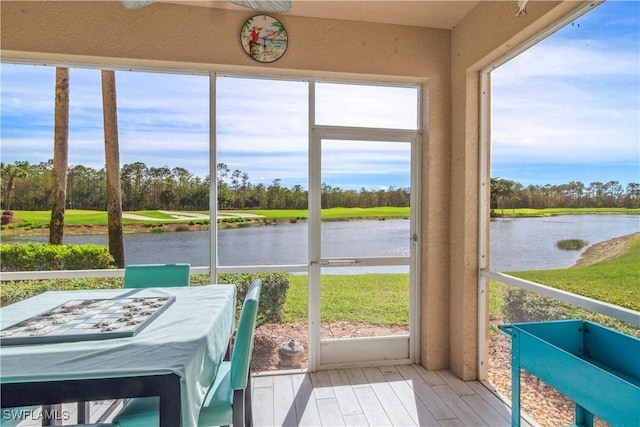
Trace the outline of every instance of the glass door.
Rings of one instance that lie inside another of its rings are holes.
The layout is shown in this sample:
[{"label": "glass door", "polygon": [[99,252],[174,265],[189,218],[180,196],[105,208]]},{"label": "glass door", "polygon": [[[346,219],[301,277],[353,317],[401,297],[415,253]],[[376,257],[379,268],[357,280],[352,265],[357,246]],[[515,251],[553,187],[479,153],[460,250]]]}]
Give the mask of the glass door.
[{"label": "glass door", "polygon": [[415,359],[413,319],[415,296],[416,225],[413,211],[415,191],[414,184],[415,167],[413,163],[417,142],[407,132],[379,131],[361,132],[357,135],[333,130],[317,130],[314,139],[317,163],[311,175],[312,185],[319,191],[310,213],[310,226],[317,235],[310,238],[310,270],[311,292],[316,291],[317,315],[315,330],[311,332],[319,347],[316,367],[320,369],[370,363],[404,363]]}]

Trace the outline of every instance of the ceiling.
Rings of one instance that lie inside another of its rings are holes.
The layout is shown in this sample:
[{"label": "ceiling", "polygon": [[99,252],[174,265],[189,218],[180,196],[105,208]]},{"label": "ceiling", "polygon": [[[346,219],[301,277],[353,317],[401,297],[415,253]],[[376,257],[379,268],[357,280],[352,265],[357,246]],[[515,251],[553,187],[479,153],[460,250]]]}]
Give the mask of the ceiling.
[{"label": "ceiling", "polygon": [[[399,0],[292,0],[292,8],[288,15],[380,23],[394,24],[443,29],[452,29],[478,4],[480,0],[443,0],[439,1],[431,0],[417,0],[411,1]],[[239,10],[244,9],[226,1],[214,0],[157,0],[161,2]]]}]

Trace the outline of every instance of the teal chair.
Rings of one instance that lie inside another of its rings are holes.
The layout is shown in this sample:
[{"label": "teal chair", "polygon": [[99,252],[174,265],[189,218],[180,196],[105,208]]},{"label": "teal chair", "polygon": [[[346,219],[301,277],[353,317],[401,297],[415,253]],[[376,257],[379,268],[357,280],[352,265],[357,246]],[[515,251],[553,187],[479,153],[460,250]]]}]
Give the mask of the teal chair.
[{"label": "teal chair", "polygon": [[[250,364],[253,347],[257,313],[262,282],[258,279],[253,281],[246,295],[236,333],[230,361],[222,361],[215,378],[208,390],[200,410],[198,422],[199,427],[219,426],[232,424],[236,427],[252,425],[250,374]],[[114,419],[114,424],[120,427],[150,427],[159,425],[159,397],[151,398],[137,398],[131,399]]]},{"label": "teal chair", "polygon": [[178,263],[176,264],[146,264],[128,265],[125,267],[124,282],[124,288],[168,287],[177,286],[190,286],[190,264],[186,263]]},{"label": "teal chair", "polygon": [[[124,288],[170,287],[185,286],[190,286],[190,263],[177,263],[175,264],[133,264],[125,266],[124,283]],[[82,405],[85,403],[80,401],[78,405]]]}]

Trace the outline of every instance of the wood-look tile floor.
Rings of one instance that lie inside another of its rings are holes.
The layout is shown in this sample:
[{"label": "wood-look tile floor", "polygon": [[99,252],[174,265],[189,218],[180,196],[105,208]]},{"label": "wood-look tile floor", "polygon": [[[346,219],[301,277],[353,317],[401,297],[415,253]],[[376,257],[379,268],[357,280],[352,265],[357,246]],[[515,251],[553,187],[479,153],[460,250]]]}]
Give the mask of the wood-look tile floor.
[{"label": "wood-look tile floor", "polygon": [[[482,383],[476,381],[464,382],[449,371],[428,371],[419,365],[399,365],[394,366],[344,369],[306,373],[261,373],[252,377],[252,397],[254,427],[289,426],[459,426],[471,427],[482,426],[510,426],[510,409],[508,404]],[[102,421],[103,413],[113,401],[103,402],[92,402],[91,422]],[[75,425],[77,405],[66,404],[62,406],[65,416],[62,425]],[[31,418],[20,423],[18,427],[33,427],[41,425],[38,408]],[[530,423],[523,419],[521,426],[532,427]]]},{"label": "wood-look tile floor", "polygon": [[[459,379],[449,371],[428,371],[418,365],[400,365],[394,366],[346,369],[303,373],[269,375],[265,373],[252,377],[252,402],[255,426],[468,426],[510,426],[510,407],[482,383],[476,381],[466,382]],[[530,426],[524,419],[522,426]]]}]

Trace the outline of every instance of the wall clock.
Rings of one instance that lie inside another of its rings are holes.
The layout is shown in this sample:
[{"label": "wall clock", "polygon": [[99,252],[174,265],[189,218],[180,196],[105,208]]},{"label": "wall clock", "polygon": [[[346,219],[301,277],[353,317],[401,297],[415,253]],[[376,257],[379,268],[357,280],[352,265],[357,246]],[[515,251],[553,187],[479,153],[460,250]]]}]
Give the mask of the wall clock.
[{"label": "wall clock", "polygon": [[248,56],[257,61],[263,63],[268,63],[273,62],[280,58],[286,51],[288,43],[288,36],[285,28],[278,20],[268,15],[256,15],[246,21],[243,26],[240,35],[241,43]]}]

